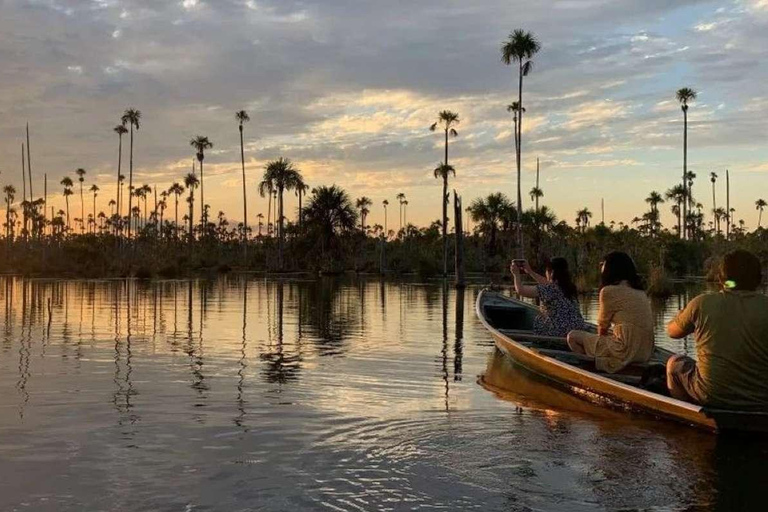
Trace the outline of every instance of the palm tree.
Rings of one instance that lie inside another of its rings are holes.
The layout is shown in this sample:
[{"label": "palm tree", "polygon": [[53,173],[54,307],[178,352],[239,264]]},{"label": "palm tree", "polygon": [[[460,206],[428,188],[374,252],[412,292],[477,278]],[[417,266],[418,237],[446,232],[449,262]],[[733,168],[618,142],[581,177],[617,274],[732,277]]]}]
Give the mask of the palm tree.
[{"label": "palm tree", "polygon": [[386,199],[382,201],[382,203],[384,211],[384,227],[383,225],[385,239],[387,236],[387,232],[388,234],[387,227],[387,208],[390,202]]},{"label": "palm tree", "polygon": [[119,196],[120,188],[121,180],[120,182],[121,171],[122,149],[122,136],[128,131],[123,124],[119,124],[112,130],[118,134],[119,140],[118,162],[117,177],[116,196],[116,204],[119,204],[120,197]]},{"label": "palm tree", "polygon": [[272,207],[272,197],[274,189],[274,184],[271,180],[265,179],[260,182],[258,188],[259,195],[263,197],[268,194],[268,204],[267,227],[267,235],[271,235],[271,229],[272,221],[271,223]]},{"label": "palm tree", "polygon": [[284,232],[284,208],[283,193],[287,190],[293,190],[302,180],[301,174],[294,166],[290,160],[281,157],[276,160],[271,161],[266,164],[262,184],[267,183],[271,183],[276,194],[277,210],[278,257],[278,266],[281,271],[283,268],[283,257],[285,233]]},{"label": "palm tree", "polygon": [[[76,172],[80,186],[81,204],[81,218],[83,219],[85,218],[84,209],[84,200],[83,191],[84,177],[86,173],[85,169],[81,168],[77,168]],[[84,230],[84,222],[81,226],[81,234]]]},{"label": "palm tree", "polygon": [[531,200],[534,201],[535,205],[534,210],[537,211],[539,210],[539,199],[544,195],[542,190],[537,186],[531,189],[530,194]]},{"label": "palm tree", "polygon": [[473,201],[467,209],[470,217],[477,227],[476,229],[487,239],[487,245],[492,256],[495,252],[497,243],[497,235],[500,229],[504,227],[505,221],[511,217],[514,207],[507,197],[502,193],[493,193],[484,198],[478,198]]},{"label": "palm tree", "polygon": [[337,186],[321,186],[314,189],[307,205],[304,210],[304,217],[308,229],[317,232],[321,241],[321,249],[323,253],[332,248],[337,237],[354,229],[357,222],[357,214],[346,192]]},{"label": "palm tree", "polygon": [[[687,122],[688,103],[694,101],[697,96],[697,92],[690,88],[687,87],[679,89],[676,93],[676,98],[681,105],[681,108],[684,115],[684,129],[683,152],[683,170],[682,179],[684,192],[687,192],[687,182],[688,178],[687,163],[687,147],[688,143],[687,128]],[[686,219],[686,204],[684,201],[682,208],[682,218]],[[685,238],[685,233],[681,231],[681,238]]]},{"label": "palm tree", "polygon": [[189,240],[192,241],[194,236],[193,234],[194,214],[194,189],[199,186],[200,182],[194,173],[188,173],[184,179],[184,183],[189,193],[187,200],[189,205],[189,213],[188,217],[189,221]]},{"label": "palm tree", "polygon": [[70,228],[69,200],[69,196],[73,195],[71,188],[74,184],[71,178],[66,177],[61,180],[60,184],[64,186],[64,190],[63,195],[65,196],[66,204],[66,208],[67,230],[71,229]]},{"label": "palm tree", "polygon": [[577,211],[577,226],[581,227],[582,232],[586,231],[590,224],[590,220],[594,214],[586,207]]},{"label": "palm tree", "polygon": [[129,218],[128,227],[128,237],[131,238],[131,224],[132,198],[130,193],[133,189],[133,185],[132,181],[133,175],[133,159],[134,137],[134,128],[138,131],[140,127],[141,112],[138,109],[130,108],[126,110],[121,118],[122,125],[125,126],[126,124],[130,125],[130,151],[129,174],[129,181],[128,185],[129,189],[129,197],[128,214]]},{"label": "palm tree", "polygon": [[403,228],[403,204],[405,200],[406,197],[404,193],[398,193],[396,197],[399,203],[400,225],[400,230],[404,229]]},{"label": "palm tree", "polygon": [[727,217],[727,213],[725,209],[721,207],[719,207],[714,210],[713,214],[715,218],[715,222],[716,230],[717,234],[721,234],[721,220],[726,219]]},{"label": "palm tree", "polygon": [[141,193],[141,197],[144,201],[144,220],[145,226],[148,221],[147,210],[147,205],[148,197],[152,192],[152,187],[145,183],[140,189]]},{"label": "palm tree", "polygon": [[243,228],[244,238],[248,237],[247,236],[248,223],[247,206],[246,181],[244,157],[244,146],[243,129],[244,123],[250,122],[250,118],[248,114],[245,110],[239,110],[235,115],[238,125],[240,135],[241,151],[242,176],[243,184],[243,208],[244,212],[243,221],[244,230]]},{"label": "palm tree", "polygon": [[213,144],[206,136],[197,136],[190,140],[190,144],[196,151],[196,156],[200,166],[200,174],[199,183],[201,191],[200,197],[202,206],[201,221],[201,225],[205,230],[207,222],[207,216],[204,198],[204,173],[203,169],[204,155],[204,150],[213,148]]},{"label": "palm tree", "polygon": [[758,226],[758,230],[761,226],[761,222],[762,214],[764,209],[768,204],[765,200],[761,199],[759,199],[755,202],[756,208],[759,212]]},{"label": "palm tree", "polygon": [[178,213],[178,207],[179,197],[185,190],[183,186],[176,182],[174,182],[168,189],[169,194],[173,194],[175,197],[175,221],[176,229],[177,231],[179,226],[178,221],[179,220]]},{"label": "palm tree", "polygon": [[[449,136],[456,137],[459,133],[452,127],[460,122],[459,118],[459,114],[446,110],[442,110],[438,115],[438,120],[430,126],[430,131],[436,131],[439,125],[443,129],[445,138],[444,151],[444,160],[440,167],[449,167],[448,155],[449,143]],[[448,243],[447,236],[447,210],[449,199],[447,184],[447,172],[443,180],[442,207],[442,226],[443,248],[443,275],[447,276]],[[435,178],[439,177],[437,168],[435,171]],[[455,170],[451,167],[452,171],[455,176]]]},{"label": "palm tree", "polygon": [[97,193],[100,189],[99,188],[96,184],[93,184],[90,188],[89,190],[93,193],[93,218],[96,219],[96,201]]},{"label": "palm tree", "polygon": [[442,225],[443,251],[443,276],[446,277],[448,269],[448,253],[447,230],[448,217],[447,216],[447,205],[449,200],[448,187],[448,179],[451,174],[455,176],[455,169],[450,165],[444,163],[437,166],[434,170],[434,177],[437,179],[442,179],[443,186],[442,199],[443,206],[442,213]]},{"label": "palm tree", "polygon": [[652,191],[649,195],[644,201],[649,204],[651,208],[650,225],[650,229],[652,233],[656,233],[660,226],[659,219],[658,204],[664,203],[664,199],[661,194],[656,191]]},{"label": "palm tree", "polygon": [[13,185],[6,185],[3,189],[3,193],[5,194],[6,204],[6,237],[9,243],[13,240],[13,234],[11,222],[11,205],[15,198],[16,190]]},{"label": "palm tree", "polygon": [[369,197],[364,196],[357,199],[356,204],[357,209],[360,210],[360,224],[361,232],[365,233],[366,229],[366,217],[370,212],[369,207],[373,204]]},{"label": "palm tree", "polygon": [[517,184],[517,205],[518,225],[517,234],[520,257],[524,256],[521,216],[522,204],[521,179],[522,143],[523,115],[525,111],[522,98],[523,84],[523,78],[529,74],[533,67],[532,57],[541,50],[540,44],[534,35],[521,29],[516,29],[510,35],[507,41],[503,43],[501,50],[503,63],[509,65],[514,62],[518,62],[518,100],[516,144]]},{"label": "palm tree", "polygon": [[261,212],[257,215],[258,223],[258,236],[260,239],[263,224],[263,220],[264,216]]},{"label": "palm tree", "polygon": [[303,178],[300,178],[295,187],[296,193],[298,197],[298,204],[299,208],[298,215],[298,222],[299,230],[302,231],[303,221],[302,199],[305,196],[310,187],[303,181]]},{"label": "palm tree", "polygon": [[684,205],[686,201],[686,187],[679,184],[666,191],[665,196],[667,200],[671,200],[675,203],[672,208],[672,212],[677,216],[677,223],[678,235],[682,230],[682,220],[683,218],[682,213],[684,210]]}]

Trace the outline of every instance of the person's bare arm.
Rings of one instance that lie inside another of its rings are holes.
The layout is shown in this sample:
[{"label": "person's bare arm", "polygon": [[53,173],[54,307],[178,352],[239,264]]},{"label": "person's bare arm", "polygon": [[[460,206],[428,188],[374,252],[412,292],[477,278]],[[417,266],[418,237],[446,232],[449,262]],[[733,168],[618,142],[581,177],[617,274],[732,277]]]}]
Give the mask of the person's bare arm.
[{"label": "person's bare arm", "polygon": [[692,333],[687,332],[683,329],[673,320],[668,323],[667,328],[667,333],[670,338],[675,339],[680,339],[685,337]]},{"label": "person's bare arm", "polygon": [[685,337],[694,333],[698,315],[699,305],[701,298],[697,297],[687,304],[685,308],[677,314],[675,318],[668,323],[667,328],[667,334],[673,339],[680,339]]},{"label": "person's bare arm", "polygon": [[520,296],[528,298],[538,298],[539,294],[536,286],[526,285],[522,284],[522,277],[520,273],[520,269],[513,263],[511,267],[515,290]]},{"label": "person's bare arm", "polygon": [[537,273],[531,268],[529,264],[526,259],[524,265],[523,270],[535,281],[539,284],[544,284],[548,283],[547,278]]}]

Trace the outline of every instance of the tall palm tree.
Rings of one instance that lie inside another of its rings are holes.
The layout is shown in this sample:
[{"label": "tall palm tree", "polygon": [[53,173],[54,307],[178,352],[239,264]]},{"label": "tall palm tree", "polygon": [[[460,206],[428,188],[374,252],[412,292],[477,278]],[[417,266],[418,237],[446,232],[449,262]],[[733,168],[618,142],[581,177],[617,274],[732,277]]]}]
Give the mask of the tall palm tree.
[{"label": "tall palm tree", "polygon": [[[688,103],[694,101],[697,96],[697,92],[691,88],[686,87],[679,89],[676,93],[676,98],[681,105],[681,108],[684,115],[683,160],[683,168],[682,181],[684,192],[687,192],[688,171],[687,170],[687,159],[688,141],[687,128],[688,120],[687,115],[689,106]],[[682,218],[685,219],[687,211],[686,206],[686,202],[684,202],[682,206]],[[685,232],[680,232],[681,238],[685,238]]]},{"label": "tall palm tree", "polygon": [[516,29],[510,35],[507,41],[502,44],[502,62],[507,65],[518,62],[518,100],[516,146],[517,182],[517,213],[518,217],[517,228],[517,235],[520,257],[524,257],[524,252],[522,236],[522,224],[521,220],[522,208],[521,173],[522,147],[523,115],[525,111],[522,98],[523,84],[523,78],[529,74],[533,67],[532,57],[541,50],[541,45],[534,35],[521,29]]},{"label": "tall palm tree", "polygon": [[244,213],[243,218],[243,230],[244,238],[247,237],[248,224],[247,205],[246,182],[244,155],[244,141],[243,128],[244,124],[250,121],[250,118],[248,114],[245,110],[236,111],[235,117],[238,123],[239,132],[240,136],[241,150],[242,177],[243,185],[243,209]]},{"label": "tall palm tree", "polygon": [[64,186],[64,190],[63,195],[65,196],[66,204],[66,208],[67,230],[71,229],[70,228],[69,200],[69,196],[73,195],[72,188],[74,184],[71,178],[66,177],[61,180],[60,184]]},{"label": "tall palm tree", "polygon": [[90,187],[89,191],[93,193],[93,215],[94,221],[96,218],[96,203],[97,193],[100,189],[99,188],[96,184],[94,184]]},{"label": "tall palm tree", "polygon": [[179,197],[185,190],[183,186],[176,182],[175,182],[169,187],[168,191],[171,195],[172,193],[175,197],[175,222],[176,230],[178,231],[179,224],[178,223],[179,218],[178,215],[178,209]]},{"label": "tall palm tree", "polygon": [[277,206],[278,260],[278,266],[281,271],[283,268],[283,257],[285,233],[284,232],[284,206],[283,195],[285,190],[293,190],[302,179],[299,171],[294,166],[290,160],[281,157],[276,160],[271,161],[266,164],[262,183],[272,183],[276,194]]},{"label": "tall palm tree", "polygon": [[761,198],[762,199],[759,199],[755,202],[756,208],[759,212],[758,225],[758,230],[761,226],[761,222],[762,214],[764,209],[768,204],[766,201]]},{"label": "tall palm tree", "polygon": [[403,228],[403,201],[404,203],[406,197],[404,193],[403,194],[402,192],[397,194],[396,199],[397,199],[399,203],[400,225],[400,230],[404,229]]},{"label": "tall palm tree", "polygon": [[444,163],[437,166],[433,171],[435,179],[442,179],[443,188],[442,199],[443,204],[442,215],[442,227],[443,249],[443,276],[446,277],[448,269],[448,255],[447,232],[447,225],[448,221],[447,214],[447,204],[449,199],[448,190],[448,179],[451,174],[455,176],[455,170],[453,166]]},{"label": "tall palm tree", "polygon": [[[76,171],[80,187],[81,205],[81,219],[85,219],[84,208],[84,201],[83,190],[84,178],[87,172],[82,168],[78,168]],[[84,232],[84,221],[81,225],[81,233]]]},{"label": "tall palm tree", "polygon": [[194,173],[188,173],[184,179],[184,183],[189,193],[188,199],[187,199],[189,206],[189,240],[192,241],[194,237],[193,231],[194,219],[194,189],[199,186],[200,182]]},{"label": "tall palm tree", "polygon": [[138,109],[130,108],[125,110],[121,120],[123,126],[128,125],[130,126],[130,150],[129,173],[129,181],[128,185],[129,193],[128,215],[129,219],[128,224],[128,237],[131,238],[131,222],[132,200],[131,192],[133,189],[133,169],[134,129],[138,131],[140,127],[141,113]]},{"label": "tall palm tree", "polygon": [[[439,125],[443,130],[445,138],[444,149],[444,161],[440,167],[450,167],[448,159],[449,140],[449,136],[456,137],[459,133],[452,127],[460,122],[459,118],[459,114],[446,110],[442,110],[438,115],[438,120],[430,126],[430,131],[436,131]],[[449,199],[447,187],[447,173],[443,179],[442,208],[442,227],[443,249],[443,275],[447,277],[448,255],[447,222],[447,210]],[[435,177],[438,177],[437,168],[435,171]],[[455,176],[455,170],[451,167],[452,171]]]},{"label": "tall palm tree", "polygon": [[360,224],[361,232],[365,233],[366,227],[366,217],[370,212],[369,207],[373,204],[369,197],[364,196],[357,199],[356,204],[357,209],[360,210]]},{"label": "tall palm tree", "polygon": [[128,131],[123,124],[119,124],[112,130],[118,134],[119,141],[118,162],[117,176],[116,193],[116,204],[119,204],[120,198],[119,194],[121,181],[120,180],[121,172],[122,150],[122,136]]},{"label": "tall palm tree", "polygon": [[196,156],[200,166],[200,173],[199,184],[201,192],[200,196],[202,212],[201,215],[201,225],[204,230],[206,229],[207,221],[207,216],[204,198],[204,173],[203,169],[204,155],[205,150],[213,148],[213,144],[207,137],[199,135],[190,140],[190,144],[196,151]]}]

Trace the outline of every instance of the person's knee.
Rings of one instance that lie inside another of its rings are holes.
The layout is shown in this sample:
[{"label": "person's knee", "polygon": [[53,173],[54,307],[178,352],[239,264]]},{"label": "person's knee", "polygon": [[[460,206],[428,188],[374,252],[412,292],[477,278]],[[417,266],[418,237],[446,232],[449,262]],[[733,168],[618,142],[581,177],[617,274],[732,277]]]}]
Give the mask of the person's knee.
[{"label": "person's knee", "polygon": [[572,331],[568,333],[566,339],[567,343],[570,349],[575,352],[583,352],[583,344],[579,335],[579,331]]}]

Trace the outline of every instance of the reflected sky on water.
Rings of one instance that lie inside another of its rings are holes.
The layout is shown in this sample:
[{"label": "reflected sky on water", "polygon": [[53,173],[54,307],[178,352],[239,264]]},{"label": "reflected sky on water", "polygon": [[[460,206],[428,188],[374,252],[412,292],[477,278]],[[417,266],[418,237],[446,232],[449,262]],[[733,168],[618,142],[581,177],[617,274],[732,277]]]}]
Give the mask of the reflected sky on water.
[{"label": "reflected sky on water", "polygon": [[[592,406],[543,384],[495,353],[491,339],[473,315],[477,286],[460,293],[440,283],[420,284],[356,280],[276,280],[234,275],[212,281],[59,281],[0,279],[0,411],[0,510],[456,510],[735,509],[737,504],[759,504],[759,485],[766,482],[766,443],[713,437],[678,425]],[[655,306],[659,327],[687,298],[681,294]],[[584,298],[581,304],[589,318],[598,313],[594,298]],[[660,338],[659,343],[682,352],[686,344]]]}]

